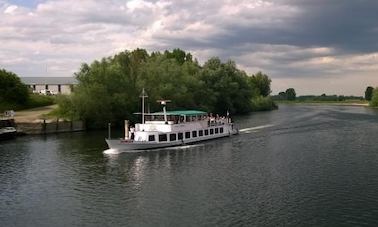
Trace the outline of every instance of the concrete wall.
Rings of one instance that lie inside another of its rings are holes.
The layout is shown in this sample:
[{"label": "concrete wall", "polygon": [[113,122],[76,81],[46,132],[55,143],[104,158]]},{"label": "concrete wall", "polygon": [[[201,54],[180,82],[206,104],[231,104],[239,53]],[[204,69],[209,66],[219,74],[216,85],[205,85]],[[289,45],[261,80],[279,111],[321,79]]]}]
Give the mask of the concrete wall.
[{"label": "concrete wall", "polygon": [[47,134],[65,132],[70,132],[81,131],[85,130],[85,126],[83,122],[81,121],[55,121],[51,122],[29,123],[17,123],[17,130],[22,133],[29,134]]}]

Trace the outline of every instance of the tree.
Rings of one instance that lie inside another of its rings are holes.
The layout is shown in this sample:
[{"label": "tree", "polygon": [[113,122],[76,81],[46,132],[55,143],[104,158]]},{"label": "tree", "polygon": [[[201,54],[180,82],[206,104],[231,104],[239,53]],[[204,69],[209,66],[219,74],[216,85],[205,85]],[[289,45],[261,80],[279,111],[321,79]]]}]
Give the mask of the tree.
[{"label": "tree", "polygon": [[291,100],[291,101],[296,99],[296,93],[294,88],[291,88],[287,89],[285,93],[286,93],[287,100]]},{"label": "tree", "polygon": [[280,98],[278,99],[285,100],[287,99],[286,94],[286,92],[279,92],[278,97]]},{"label": "tree", "polygon": [[264,97],[268,96],[271,92],[270,86],[271,82],[271,79],[266,75],[261,72],[258,72],[250,78],[250,81],[253,87],[257,92],[257,94],[262,96]]},{"label": "tree", "polygon": [[145,105],[153,112],[161,110],[161,106],[155,101],[159,99],[170,99],[169,109],[198,109],[219,114],[234,113],[245,113],[255,110],[253,106],[258,106],[262,110],[275,108],[269,97],[261,97],[270,93],[270,80],[268,76],[259,72],[252,79],[243,71],[237,68],[234,61],[223,62],[218,58],[210,58],[202,67],[190,54],[178,49],[171,51],[147,53],[144,49],[137,49],[133,51],[124,51],[113,56],[94,61],[90,64],[83,64],[76,74],[79,84],[75,87],[75,91],[70,98],[60,100],[61,112],[67,115],[78,117],[86,121],[88,127],[103,127],[109,122],[120,123],[127,119],[133,122],[140,121],[140,117],[132,114],[141,110],[140,93],[143,87],[149,95]]},{"label": "tree", "polygon": [[373,93],[374,88],[370,86],[368,86],[365,91],[365,98],[367,101],[371,101]]},{"label": "tree", "polygon": [[29,92],[27,86],[21,82],[20,78],[15,74],[11,72],[9,72],[4,69],[0,69],[0,103],[13,104],[24,105],[27,101],[29,96]]},{"label": "tree", "polygon": [[374,107],[378,107],[378,87],[373,90],[372,98],[370,102],[370,105]]}]

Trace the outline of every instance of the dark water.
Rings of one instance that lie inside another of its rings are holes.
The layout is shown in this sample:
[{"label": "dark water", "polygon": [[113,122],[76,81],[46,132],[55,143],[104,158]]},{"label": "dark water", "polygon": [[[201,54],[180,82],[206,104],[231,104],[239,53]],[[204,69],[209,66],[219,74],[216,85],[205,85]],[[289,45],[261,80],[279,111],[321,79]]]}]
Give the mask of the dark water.
[{"label": "dark water", "polygon": [[281,106],[278,111],[253,114],[236,119],[241,128],[266,126],[244,131],[240,136],[207,142],[197,146],[161,150],[148,153],[134,154],[104,155],[102,151],[106,148],[103,138],[107,132],[99,132],[64,134],[41,137],[26,137],[0,143],[0,226],[341,226],[378,226],[378,112],[369,108],[326,106]]}]

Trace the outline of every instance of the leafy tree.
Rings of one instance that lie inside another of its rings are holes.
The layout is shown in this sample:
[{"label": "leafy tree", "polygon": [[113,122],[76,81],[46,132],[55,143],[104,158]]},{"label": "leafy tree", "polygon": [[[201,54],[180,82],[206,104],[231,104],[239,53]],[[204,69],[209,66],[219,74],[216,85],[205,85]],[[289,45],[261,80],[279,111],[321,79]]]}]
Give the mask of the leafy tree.
[{"label": "leafy tree", "polygon": [[271,81],[271,79],[266,75],[261,72],[258,72],[250,78],[250,81],[254,89],[257,93],[257,94],[262,96],[265,97],[269,95],[270,95],[271,91],[270,87]]},{"label": "leafy tree", "polygon": [[204,65],[201,71],[200,79],[204,82],[206,95],[206,105],[211,112],[224,113],[228,111],[231,113],[246,113],[252,111],[251,100],[253,93],[252,88],[248,82],[248,77],[246,73],[236,68],[236,64],[232,61],[222,63],[219,58],[210,58]]},{"label": "leafy tree", "polygon": [[370,101],[372,98],[374,88],[370,86],[368,86],[365,91],[365,99],[368,101]]},{"label": "leafy tree", "polygon": [[155,100],[162,99],[170,99],[169,109],[199,109],[220,114],[224,114],[228,111],[232,113],[246,113],[255,109],[274,109],[273,101],[268,98],[259,98],[270,94],[270,79],[264,74],[258,73],[250,78],[244,71],[238,69],[233,61],[223,62],[218,58],[211,58],[201,67],[191,54],[179,49],[171,51],[147,53],[144,49],[137,49],[133,51],[126,51],[119,53],[112,57],[108,57],[90,64],[82,64],[80,70],[75,74],[79,82],[71,97],[61,99],[60,112],[66,116],[77,116],[86,121],[89,127],[104,127],[107,122],[122,122],[125,118],[134,121],[140,121],[140,117],[132,114],[141,110],[140,92],[144,87],[149,96],[146,102],[146,110],[158,111],[162,108]]},{"label": "leafy tree", "polygon": [[27,86],[21,82],[20,78],[15,74],[4,69],[0,69],[0,103],[15,104],[22,105],[26,103],[28,101],[29,93]]},{"label": "leafy tree", "polygon": [[370,102],[370,105],[374,107],[378,107],[378,87],[373,90],[372,98]]},{"label": "leafy tree", "polygon": [[296,99],[296,93],[294,88],[291,88],[287,89],[285,93],[286,93],[287,100],[291,100],[291,101]]}]

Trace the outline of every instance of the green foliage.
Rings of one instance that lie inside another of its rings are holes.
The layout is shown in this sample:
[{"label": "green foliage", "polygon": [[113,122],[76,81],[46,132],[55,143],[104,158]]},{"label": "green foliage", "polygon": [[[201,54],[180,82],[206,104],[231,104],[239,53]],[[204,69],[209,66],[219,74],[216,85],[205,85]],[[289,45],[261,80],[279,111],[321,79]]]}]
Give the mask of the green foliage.
[{"label": "green foliage", "polygon": [[272,98],[273,97],[268,96],[268,97],[259,96],[252,99],[252,107],[253,111],[264,111],[271,110],[279,108],[278,107],[274,102]]},{"label": "green foliage", "polygon": [[48,105],[52,105],[54,103],[54,99],[51,97],[34,94],[29,93],[27,86],[21,82],[20,78],[15,74],[2,69],[0,71],[0,111],[10,110],[8,109],[17,110],[39,107]]},{"label": "green foliage", "polygon": [[[201,67],[191,54],[177,48],[171,51],[147,53],[144,49],[137,49],[131,52],[125,51],[112,57],[104,58],[100,61],[95,61],[89,65],[84,63],[76,74],[79,83],[70,97],[59,98],[58,102],[60,106],[58,112],[63,116],[73,116],[78,117],[86,121],[88,127],[104,127],[107,122],[122,122],[125,118],[134,122],[139,121],[140,116],[132,114],[141,110],[140,92],[144,87],[148,95],[146,102],[146,111],[161,111],[161,105],[155,101],[161,99],[168,99],[172,100],[168,108],[172,110],[176,109],[198,109],[221,114],[232,113],[246,113],[253,110],[253,98],[259,96],[267,96],[270,92],[270,80],[266,75],[259,73],[254,76],[250,77],[242,70],[237,69],[236,64],[231,61],[224,63],[218,58],[211,58]],[[255,106],[260,105],[259,101],[255,101]]]},{"label": "green foliage", "polygon": [[378,87],[373,90],[372,98],[370,102],[370,106],[374,107],[378,107]]},{"label": "green foliage", "polygon": [[52,115],[62,119],[73,120],[75,120],[79,118],[79,117],[76,111],[75,113],[75,108],[73,104],[72,97],[74,96],[66,95],[59,95],[56,97],[56,101],[58,104],[58,108],[57,108],[50,114]]},{"label": "green foliage", "polygon": [[17,75],[11,72],[9,72],[4,69],[0,69],[0,105],[1,103],[0,109],[4,110],[5,108],[22,106],[23,105],[28,101],[29,94],[27,86],[23,84]]},{"label": "green foliage", "polygon": [[39,107],[52,105],[55,103],[55,99],[53,96],[49,96],[36,94],[30,94],[28,99],[26,105],[23,106],[24,109],[30,108],[34,108]]},{"label": "green foliage", "polygon": [[254,91],[255,91],[256,95],[260,95],[264,97],[270,95],[271,91],[270,87],[271,81],[271,79],[266,75],[261,72],[256,73],[258,74],[253,75],[250,78],[250,82]]},{"label": "green foliage", "polygon": [[235,63],[231,61],[222,64],[219,58],[210,58],[204,65],[200,74],[200,78],[204,85],[201,90],[205,94],[202,96],[202,101],[207,110],[211,112],[222,113],[226,113],[228,109],[230,113],[246,113],[252,111],[251,100],[253,96],[253,92],[252,88],[248,82],[248,77],[245,72],[237,69]]},{"label": "green foliage", "polygon": [[286,93],[286,97],[288,101],[289,100],[292,101],[296,99],[296,93],[294,88],[290,88],[288,89],[287,89],[285,93]]},{"label": "green foliage", "polygon": [[368,86],[365,91],[365,98],[367,101],[371,101],[373,94],[373,92],[374,88],[370,86]]}]

